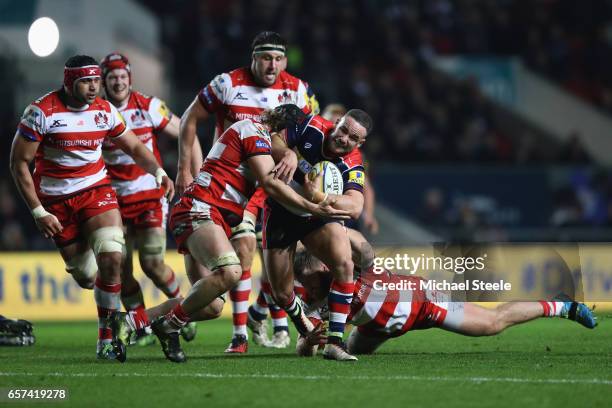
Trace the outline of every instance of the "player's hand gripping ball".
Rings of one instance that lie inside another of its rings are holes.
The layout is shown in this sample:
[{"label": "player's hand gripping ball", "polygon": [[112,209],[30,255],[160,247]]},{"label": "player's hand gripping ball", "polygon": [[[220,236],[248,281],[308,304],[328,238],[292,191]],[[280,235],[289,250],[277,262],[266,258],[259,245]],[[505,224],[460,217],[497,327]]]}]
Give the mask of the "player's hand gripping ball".
[{"label": "player's hand gripping ball", "polygon": [[322,176],[318,178],[318,185],[316,186],[318,191],[328,194],[332,194],[341,195],[343,192],[343,181],[342,174],[338,168],[332,163],[328,161],[321,161],[313,166],[308,175],[309,180],[314,181],[320,175]]}]

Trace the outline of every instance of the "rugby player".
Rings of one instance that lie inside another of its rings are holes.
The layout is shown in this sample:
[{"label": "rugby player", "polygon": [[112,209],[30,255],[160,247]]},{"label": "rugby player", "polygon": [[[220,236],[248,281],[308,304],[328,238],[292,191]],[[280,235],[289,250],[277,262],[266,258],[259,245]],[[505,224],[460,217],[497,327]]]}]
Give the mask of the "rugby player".
[{"label": "rugby player", "polygon": [[[109,102],[99,97],[101,70],[96,60],[90,56],[76,55],[65,61],[63,88],[42,96],[27,107],[16,132],[11,150],[10,165],[14,180],[39,229],[45,237],[53,239],[65,262],[67,270],[81,287],[93,289],[98,312],[98,339],[96,352],[99,359],[125,359],[125,347],[116,337],[116,313],[120,303],[122,257],[125,250],[124,234],[116,195],[110,184],[101,151],[103,140],[108,138],[131,157],[137,165],[154,176],[156,187],[161,187],[169,199],[173,196],[174,186],[154,156],[125,124],[117,109]],[[34,175],[30,173],[29,164],[35,160]]]},{"label": "rugby player", "polygon": [[[361,226],[369,233],[373,235],[378,234],[379,228],[379,223],[375,216],[375,209],[376,201],[375,190],[370,177],[370,173],[371,169],[368,162],[367,170],[365,174],[363,194],[364,196],[364,202],[362,214],[359,220],[351,220],[345,224],[345,226],[359,230]],[[321,114],[323,118],[335,124],[346,114],[347,110],[343,104],[333,103],[326,106]],[[368,161],[364,159],[364,165]]]},{"label": "rugby player", "polygon": [[[133,276],[133,264],[132,257],[134,243],[138,250],[139,262],[143,271],[168,298],[180,298],[180,289],[173,270],[164,261],[166,246],[166,225],[168,202],[160,188],[156,186],[155,178],[137,166],[134,160],[108,138],[103,145],[102,151],[107,169],[117,196],[126,235],[126,246],[127,252],[122,271],[121,299],[127,312],[143,314],[145,309],[143,294],[139,284]],[[156,97],[145,95],[132,89],[133,74],[128,58],[120,53],[110,53],[101,61],[102,82],[107,100],[113,104],[123,117],[126,123],[139,139],[155,156],[160,166],[162,162],[157,140],[160,135],[178,140],[180,119],[169,110],[164,101]],[[191,172],[196,175],[202,163],[202,152],[197,136],[192,149]],[[192,340],[195,336],[195,323],[186,326],[182,333],[185,340]],[[144,345],[155,337],[148,337],[145,332],[138,332],[138,341]]]},{"label": "rugby player", "polygon": [[[205,160],[201,170],[195,180],[185,191],[178,204],[172,208],[170,226],[181,253],[190,253],[194,259],[211,272],[194,284],[187,297],[173,308],[169,313],[153,322],[151,327],[160,340],[165,356],[173,362],[182,362],[186,360],[178,339],[178,331],[197,316],[202,309],[220,301],[218,297],[236,284],[242,273],[239,260],[229,240],[232,226],[241,222],[244,210],[256,188],[256,181],[264,188],[265,192],[279,202],[310,213],[315,217],[349,219],[349,211],[334,209],[336,198],[321,200],[316,204],[298,194],[282,181],[274,178],[275,163],[272,157],[272,145],[270,132],[277,132],[287,127],[296,127],[306,120],[306,116],[296,105],[286,104],[264,112],[260,123],[247,119],[237,122],[229,127],[214,144]],[[131,329],[137,329],[145,322],[137,321],[138,316],[129,315],[127,320]]]},{"label": "rugby player", "polygon": [[[264,260],[275,300],[289,315],[301,336],[312,330],[312,326],[304,314],[299,301],[294,292],[292,264],[297,241],[301,241],[308,250],[324,261],[330,268],[333,279],[329,300],[330,320],[327,343],[324,352],[324,358],[343,361],[357,360],[354,356],[347,353],[342,342],[348,309],[354,288],[350,244],[345,228],[337,221],[314,219],[309,214],[292,209],[271,198],[266,201],[264,211],[263,234]],[[370,116],[362,110],[354,109],[348,111],[335,125],[319,116],[311,116],[297,127],[289,127],[283,137],[275,136],[273,140],[279,152],[297,155],[297,167],[290,185],[298,191],[302,190],[316,202],[325,200],[328,196],[319,191],[310,190],[306,175],[316,163],[326,160],[333,162],[342,173],[344,184],[342,195],[331,195],[335,201],[334,208],[347,210],[353,219],[359,218],[363,207],[364,168],[359,148],[365,141],[373,126]]]},{"label": "rugby player", "polygon": [[[409,331],[435,327],[469,336],[488,336],[497,334],[509,327],[541,317],[561,317],[576,321],[587,328],[594,328],[597,323],[592,311],[585,305],[566,298],[549,301],[531,302],[508,302],[491,309],[467,302],[452,302],[448,293],[420,289],[422,278],[414,275],[398,275],[385,271],[381,274],[366,273],[373,265],[373,251],[363,236],[355,230],[349,230],[356,265],[362,264],[361,273],[357,275],[348,320],[354,327],[347,340],[347,351],[352,354],[371,354],[389,339],[403,335]],[[298,339],[297,351],[300,356],[313,356],[318,346],[323,339],[320,322],[328,317],[324,307],[330,288],[331,276],[326,265],[304,250],[296,254],[294,268],[296,279],[304,285],[307,315],[318,328],[305,336]],[[415,290],[404,290],[389,288],[389,284],[408,286],[408,282],[413,282]]]},{"label": "rugby player", "polygon": [[[176,182],[179,195],[194,181],[190,171],[192,146],[198,123],[204,122],[211,116],[215,116],[215,140],[232,124],[240,120],[247,119],[259,120],[263,111],[284,104],[291,103],[295,104],[306,113],[311,113],[311,103],[316,100],[304,82],[284,71],[287,63],[286,52],[287,45],[285,39],[275,32],[265,31],[258,34],[253,40],[250,66],[217,75],[211,82],[202,89],[185,112],[181,119],[178,172]],[[256,247],[255,227],[258,222],[265,197],[264,192],[260,189],[253,196],[244,212],[244,218],[241,223],[233,228],[231,240],[241,262],[242,275],[236,286],[230,291],[233,313],[233,332],[232,341],[225,351],[229,353],[245,353],[248,349],[247,321],[261,343],[267,343],[265,321],[266,315],[262,313],[247,313],[248,300],[251,289],[251,268]],[[276,347],[287,347],[290,341],[286,314],[272,303],[270,307],[274,324],[274,336],[270,344]],[[188,254],[185,260],[188,273],[195,276],[202,276],[206,273]],[[270,290],[264,275],[262,287],[267,294],[268,302],[272,301]],[[282,158],[278,165],[283,166]],[[260,312],[266,311],[262,306]],[[263,305],[263,298],[259,304]]]}]

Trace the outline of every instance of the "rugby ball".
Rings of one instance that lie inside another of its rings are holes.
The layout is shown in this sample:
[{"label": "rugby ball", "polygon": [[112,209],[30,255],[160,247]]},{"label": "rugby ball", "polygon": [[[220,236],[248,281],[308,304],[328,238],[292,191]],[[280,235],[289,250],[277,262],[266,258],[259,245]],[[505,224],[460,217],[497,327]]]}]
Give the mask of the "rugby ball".
[{"label": "rugby ball", "polygon": [[309,172],[307,176],[310,180],[314,180],[319,175],[323,175],[319,180],[318,190],[324,193],[340,195],[343,193],[343,181],[342,174],[338,168],[332,162],[326,161],[321,161],[314,165]]}]

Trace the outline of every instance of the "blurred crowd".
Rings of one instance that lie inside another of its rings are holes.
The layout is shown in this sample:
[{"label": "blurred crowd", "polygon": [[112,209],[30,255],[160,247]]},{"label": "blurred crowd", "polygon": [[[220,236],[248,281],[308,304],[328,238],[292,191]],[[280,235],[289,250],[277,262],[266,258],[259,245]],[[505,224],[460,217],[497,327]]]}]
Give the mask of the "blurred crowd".
[{"label": "blurred crowd", "polygon": [[[254,33],[267,28],[281,32],[290,42],[288,70],[309,82],[322,105],[333,102],[341,102],[350,107],[361,107],[373,115],[377,131],[364,147],[370,158],[416,162],[478,162],[513,163],[572,162],[573,156],[567,156],[563,146],[543,146],[543,135],[526,123],[509,131],[499,119],[498,107],[482,96],[474,83],[455,81],[429,68],[432,56],[454,54],[479,55],[519,55],[532,68],[585,96],[587,88],[605,93],[611,55],[603,34],[609,11],[606,1],[587,2],[530,0],[522,1],[451,0],[403,1],[382,0],[311,2],[300,0],[228,0],[182,1],[180,7],[170,6],[166,1],[141,1],[164,18],[164,42],[177,84],[179,94],[188,100],[217,73],[249,64],[249,44]],[[603,103],[606,97],[592,95],[590,99]]]}]

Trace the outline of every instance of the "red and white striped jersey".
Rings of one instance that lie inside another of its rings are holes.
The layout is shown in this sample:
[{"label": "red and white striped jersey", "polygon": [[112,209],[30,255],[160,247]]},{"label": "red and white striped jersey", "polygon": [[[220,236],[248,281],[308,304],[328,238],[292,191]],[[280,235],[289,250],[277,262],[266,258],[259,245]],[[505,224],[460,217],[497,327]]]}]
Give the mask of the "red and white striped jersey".
[{"label": "red and white striped jersey", "polygon": [[[113,187],[116,191],[120,204],[128,204],[148,200],[157,200],[163,196],[163,190],[157,187],[155,177],[137,165],[133,159],[110,140],[108,138],[103,145],[103,155]],[[165,103],[158,98],[145,95],[138,92],[132,91],[126,104],[118,109],[128,126],[145,146],[155,155],[160,166],[162,165],[161,157],[157,144],[157,134],[167,126],[172,116]]]},{"label": "red and white striped jersey", "polygon": [[[419,287],[419,281],[423,279],[415,276],[397,275],[385,272],[380,275],[374,275],[373,280],[360,278],[356,282],[351,311],[348,318],[352,324],[363,327],[364,329],[393,337],[403,334],[412,328],[420,314],[422,305],[426,301],[425,294]],[[397,284],[403,282],[415,282],[415,291],[401,290],[380,289],[382,283],[390,283]],[[378,280],[375,287],[374,280]],[[368,277],[373,276],[368,273]]]},{"label": "red and white striped jersey", "polygon": [[106,137],[112,139],[122,136],[128,129],[118,111],[111,103],[97,97],[93,103],[78,110],[69,107],[62,101],[61,90],[50,93],[33,102],[25,110],[18,128],[18,133],[27,140],[40,142],[35,158],[34,182],[39,198],[56,198],[75,193],[94,186],[110,184],[101,152],[101,145]]},{"label": "red and white striped jersey", "polygon": [[[379,275],[368,273],[367,278],[359,277],[356,282],[353,297],[347,322],[359,327],[362,332],[370,334],[374,336],[397,337],[410,330],[426,328],[442,324],[446,316],[446,308],[437,306],[443,306],[450,300],[446,293],[436,291],[422,290],[419,283],[423,278],[411,275],[399,275],[385,272]],[[318,304],[307,308],[307,316],[320,320],[326,319],[325,305]],[[390,288],[381,286],[384,284],[403,285]],[[415,290],[406,289],[411,281]]]},{"label": "red and white striped jersey", "polygon": [[241,219],[243,211],[256,188],[256,179],[247,162],[248,158],[257,155],[271,155],[271,140],[269,132],[260,124],[249,120],[242,120],[230,126],[213,145],[201,168],[200,172],[194,181],[187,189],[184,195],[193,197],[216,207],[230,211]]},{"label": "red and white striped jersey", "polygon": [[267,109],[272,109],[282,104],[292,103],[297,105],[307,114],[311,113],[307,88],[304,82],[284,71],[279,74],[275,83],[269,87],[262,87],[257,85],[249,67],[244,67],[217,76],[206,86],[202,89],[198,95],[199,100],[208,112],[216,115],[215,139],[231,124],[244,119],[260,120],[261,113]]}]

